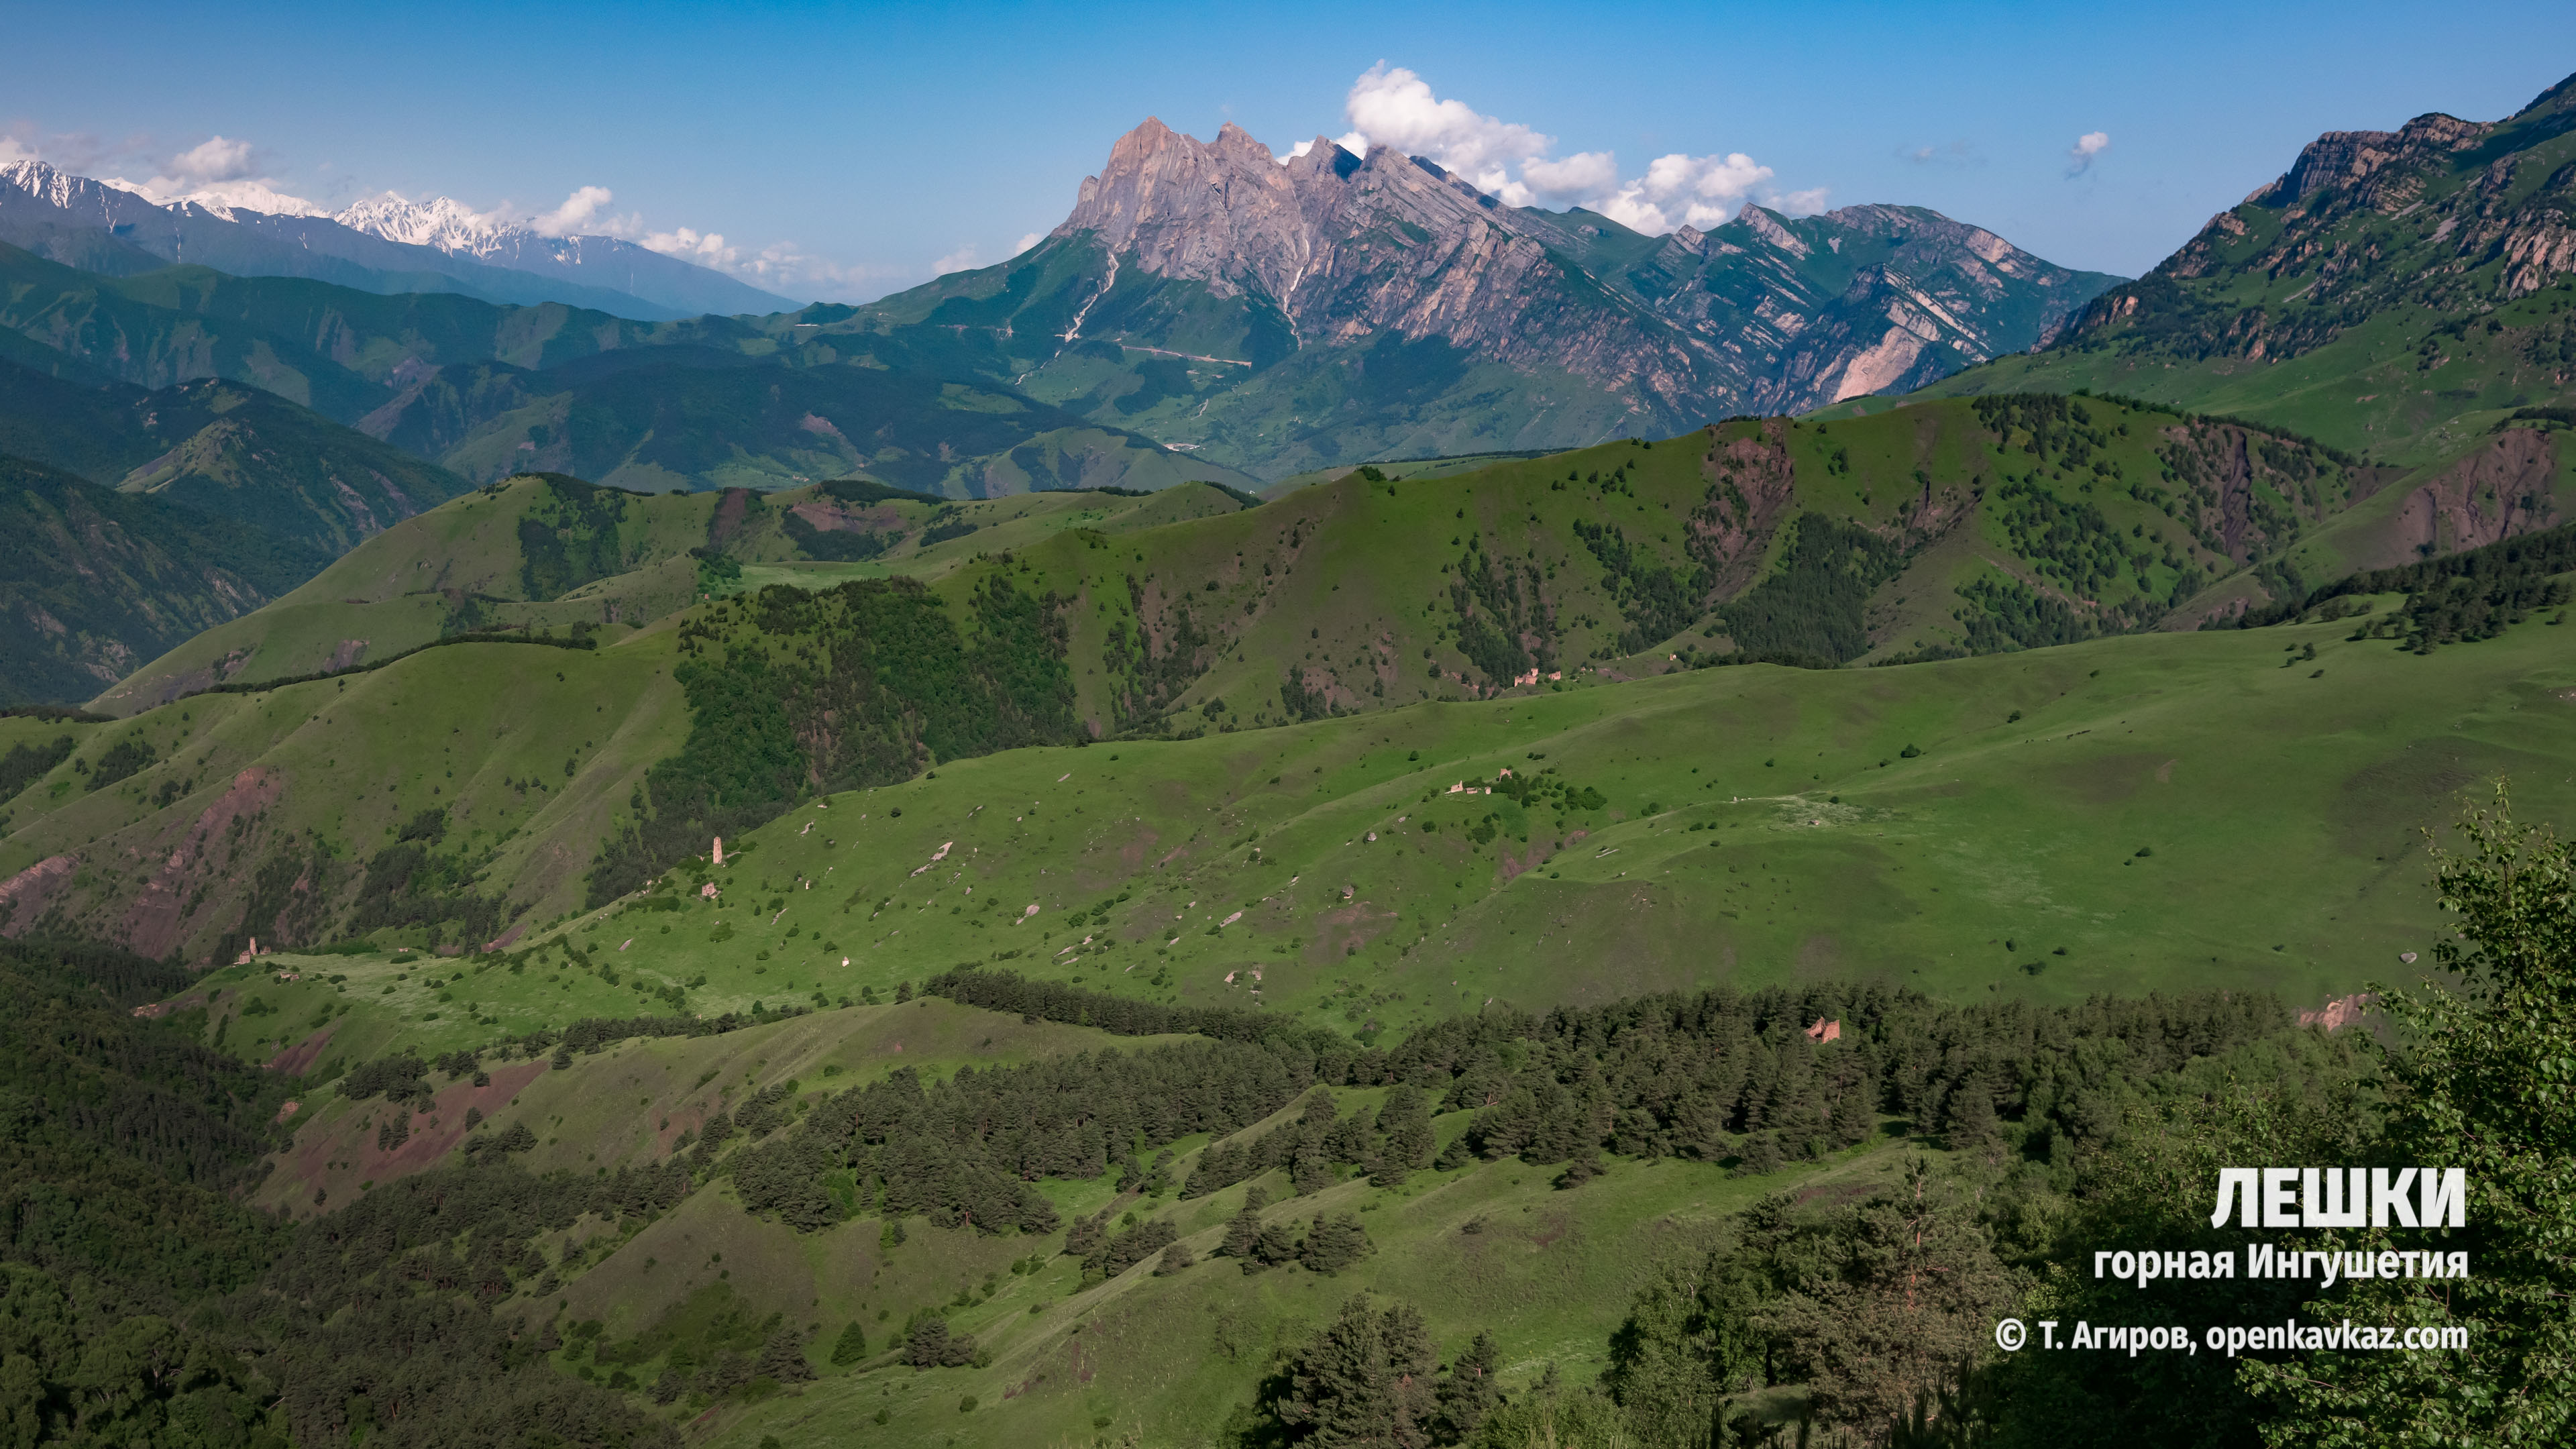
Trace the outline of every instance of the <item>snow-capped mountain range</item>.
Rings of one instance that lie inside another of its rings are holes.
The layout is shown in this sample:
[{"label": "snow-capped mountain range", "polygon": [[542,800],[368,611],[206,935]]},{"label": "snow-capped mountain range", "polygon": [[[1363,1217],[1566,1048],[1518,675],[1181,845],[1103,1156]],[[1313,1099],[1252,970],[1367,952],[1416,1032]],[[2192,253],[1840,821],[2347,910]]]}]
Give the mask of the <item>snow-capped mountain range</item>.
[{"label": "snow-capped mountain range", "polygon": [[38,160],[0,164],[0,240],[81,269],[124,275],[173,263],[196,263],[237,275],[305,277],[384,294],[453,291],[505,303],[559,302],[649,321],[717,313],[769,313],[801,305],[708,268],[617,238],[585,234],[548,235],[531,225],[475,211],[447,197],[418,201],[384,195],[332,213],[264,188],[227,188],[175,198],[156,197],[130,184],[73,176]]}]

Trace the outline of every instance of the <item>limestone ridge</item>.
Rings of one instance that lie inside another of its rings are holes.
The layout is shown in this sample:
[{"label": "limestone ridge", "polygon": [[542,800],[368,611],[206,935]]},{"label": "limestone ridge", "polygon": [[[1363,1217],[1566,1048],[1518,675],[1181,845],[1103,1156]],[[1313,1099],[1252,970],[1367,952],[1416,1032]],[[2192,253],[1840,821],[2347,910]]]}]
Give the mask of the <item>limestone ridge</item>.
[{"label": "limestone ridge", "polygon": [[[1203,282],[1221,296],[1256,295],[1278,306],[1302,341],[1352,342],[1381,329],[1442,340],[1512,364],[1554,364],[1604,386],[1641,392],[1659,412],[1793,411],[1854,394],[1910,387],[2030,342],[2112,280],[2057,268],[1984,231],[1922,209],[1862,205],[1795,222],[1748,203],[1735,221],[1707,235],[1685,227],[1643,257],[1615,266],[1603,238],[1648,241],[1600,216],[1505,207],[1429,162],[1382,148],[1361,160],[1323,136],[1285,164],[1233,123],[1204,145],[1150,118],[1118,141],[1102,174],[1083,180],[1076,206],[1054,237],[1089,235],[1121,262],[1154,276]],[[1855,241],[1855,264],[1835,265]]]},{"label": "limestone ridge", "polygon": [[[1362,448],[1555,447],[1627,432],[1675,431],[1733,413],[1798,411],[1856,393],[1908,388],[2033,342],[2118,279],[2056,267],[1982,230],[1915,207],[1863,206],[1797,219],[1749,205],[1725,226],[1649,237],[1593,212],[1510,208],[1426,160],[1379,148],[1362,159],[1322,136],[1285,161],[1232,123],[1204,143],[1150,119],[1118,140],[1100,174],[1083,180],[1073,210],[1038,249],[1000,267],[951,276],[871,308],[882,320],[990,328],[1046,397],[1051,369],[1076,405],[1143,417],[1168,444],[1273,475]],[[1204,365],[1147,391],[1099,374],[1097,364],[1156,356]],[[1317,393],[1316,370],[1357,352],[1347,372],[1378,371],[1346,397]],[[1394,367],[1385,347],[1434,346]],[[1060,364],[1079,349],[1090,370]]]}]

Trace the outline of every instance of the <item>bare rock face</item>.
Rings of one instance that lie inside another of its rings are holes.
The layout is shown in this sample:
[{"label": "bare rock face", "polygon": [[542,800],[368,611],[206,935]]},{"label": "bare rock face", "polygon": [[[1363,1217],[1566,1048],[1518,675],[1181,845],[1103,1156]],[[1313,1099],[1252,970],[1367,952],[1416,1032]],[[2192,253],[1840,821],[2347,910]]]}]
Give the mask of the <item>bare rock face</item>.
[{"label": "bare rock face", "polygon": [[1410,341],[1433,336],[1485,358],[1516,364],[1560,366],[1603,386],[1637,385],[1662,405],[1683,410],[1726,369],[1716,348],[1676,335],[1629,297],[1590,306],[1569,305],[1568,294],[1589,281],[1550,252],[1551,231],[1428,164],[1381,148],[1363,161],[1323,137],[1285,164],[1231,122],[1212,143],[1200,143],[1151,119],[1118,141],[1101,176],[1084,180],[1074,211],[1053,235],[1092,240],[1122,266],[1163,278],[1204,283],[1217,297],[1255,297],[1283,314],[1299,344],[1357,341],[1390,329]]},{"label": "bare rock face", "polygon": [[1556,447],[1615,433],[1673,432],[1736,413],[1793,411],[1863,392],[1902,389],[2032,343],[2118,279],[2057,268],[1984,231],[1918,208],[1868,206],[1797,219],[1749,206],[1726,226],[1650,238],[1597,214],[1509,208],[1431,163],[1380,148],[1362,159],[1321,136],[1286,160],[1231,123],[1204,143],[1150,119],[1118,140],[1099,175],[1083,180],[1073,211],[1035,252],[985,272],[957,274],[877,305],[882,319],[985,330],[1038,378],[1071,355],[1077,360],[1164,369],[1150,387],[1096,380],[1084,403],[1117,419],[1168,420],[1170,444],[1271,474],[1294,470],[1249,450],[1306,437],[1312,462],[1345,447]]}]

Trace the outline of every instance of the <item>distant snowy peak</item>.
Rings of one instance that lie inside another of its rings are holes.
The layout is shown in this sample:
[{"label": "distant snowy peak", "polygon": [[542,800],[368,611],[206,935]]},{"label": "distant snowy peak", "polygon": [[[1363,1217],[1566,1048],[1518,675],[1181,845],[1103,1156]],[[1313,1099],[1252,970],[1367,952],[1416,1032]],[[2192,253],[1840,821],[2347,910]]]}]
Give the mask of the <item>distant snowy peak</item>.
[{"label": "distant snowy peak", "polygon": [[[334,212],[253,181],[231,182],[174,195],[131,180],[76,177],[38,160],[0,163],[0,239],[77,267],[130,270],[139,255],[198,264],[244,276],[301,276],[376,291],[420,291],[422,273],[449,278],[484,300],[514,304],[553,301],[651,320],[713,314],[766,314],[802,305],[708,266],[612,236],[571,232],[591,211],[567,206],[540,219],[479,212],[445,196],[416,202],[389,192]],[[583,188],[573,200],[598,206],[609,199],[605,189]]]},{"label": "distant snowy peak", "polygon": [[219,183],[179,195],[158,195],[145,185],[111,178],[105,184],[124,187],[170,209],[191,205],[228,220],[238,220],[238,211],[270,216],[329,217],[329,211],[302,198],[279,192],[259,181],[247,180]]},{"label": "distant snowy peak", "polygon": [[332,219],[355,230],[405,244],[428,246],[447,253],[486,256],[539,237],[533,228],[476,211],[447,196],[416,202],[390,193],[358,203],[336,214]]},{"label": "distant snowy peak", "polygon": [[67,174],[42,161],[20,160],[0,165],[0,187],[23,193],[53,207],[70,210],[88,199],[87,190],[100,184]]}]

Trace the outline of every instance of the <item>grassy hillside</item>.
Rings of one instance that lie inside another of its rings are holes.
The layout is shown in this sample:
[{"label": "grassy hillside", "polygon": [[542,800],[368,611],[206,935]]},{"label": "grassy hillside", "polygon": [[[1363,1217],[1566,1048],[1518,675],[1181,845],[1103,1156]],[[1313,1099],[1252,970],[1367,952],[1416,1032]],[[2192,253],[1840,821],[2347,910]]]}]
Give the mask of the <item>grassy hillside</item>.
[{"label": "grassy hillside", "polygon": [[1082,675],[1086,715],[1110,731],[1163,715],[1175,725],[1211,729],[1492,693],[1594,669],[1625,678],[1731,652],[1846,662],[2032,647],[2157,623],[2219,579],[2336,519],[2365,483],[2341,462],[2292,442],[2097,401],[1991,400],[1832,423],[1742,422],[1654,444],[1628,441],[1445,477],[1349,477],[1295,491],[1260,509],[1156,533],[1116,550],[1067,539],[1014,556],[1030,584],[1081,601],[1074,652],[1100,651],[1099,688]]},{"label": "grassy hillside", "polygon": [[[1195,1442],[1253,1427],[1252,1401],[1279,1362],[1358,1291],[1413,1304],[1446,1359],[1489,1330],[1501,1387],[1522,1399],[1611,1365],[1643,1289],[1725,1242],[1825,1230],[1943,1143],[1956,1152],[1936,1192],[1989,1191],[2002,1236],[2036,1248],[2047,1231],[2019,1214],[2049,1203],[2048,1141],[2097,1145],[2108,1130],[2092,1101],[2037,1089],[2003,1092],[2008,1138],[1973,1106],[1984,1070],[2015,1079],[2038,1039],[2095,1047],[2089,1090],[2132,1091],[2177,1068],[2301,1076],[2313,1063],[2275,1041],[2287,1018],[2261,995],[2088,1004],[2042,1015],[2014,1003],[1936,1004],[1914,995],[1819,980],[1788,992],[1660,998],[1542,1019],[1494,1009],[1423,1030],[1381,1052],[1235,1010],[1204,1015],[1208,1036],[1120,1035],[1042,1018],[1102,1005],[1068,998],[1013,1015],[935,998],[702,1022],[689,1034],[645,1035],[605,1022],[460,1053],[436,1015],[388,1030],[387,994],[499,995],[580,975],[603,952],[573,944],[450,966],[287,955],[213,973],[175,1002],[229,1051],[259,1055],[247,1033],[312,1012],[279,1069],[303,1074],[294,1137],[256,1196],[330,1242],[413,1202],[596,1180],[596,1206],[523,1227],[442,1275],[439,1246],[403,1258],[433,1288],[473,1285],[499,1321],[520,1320],[549,1364],[713,1444],[827,1443],[861,1432],[890,1443]],[[912,1367],[908,1333],[928,1317],[967,1340],[944,1366]],[[1275,1261],[1343,1219],[1357,1255]],[[1279,1236],[1252,1255],[1222,1255],[1245,1212]],[[1018,1196],[1017,1223],[981,1215],[994,1192]],[[1750,1404],[1773,1420],[1797,1413],[1796,1394]],[[1811,1045],[1803,1026],[1830,1017],[1839,1044]],[[2008,1144],[2039,1152],[2007,1179]]]},{"label": "grassy hillside", "polygon": [[[349,933],[419,947],[565,928],[619,951],[620,982],[582,1010],[677,990],[693,1011],[886,992],[962,960],[986,960],[1174,1003],[1254,1000],[1358,1029],[1431,1019],[1490,998],[1525,1004],[1837,969],[1959,992],[2010,991],[2057,999],[2160,983],[2259,984],[2311,1003],[2352,989],[2373,961],[2424,945],[2408,832],[2446,817],[2454,792],[2499,773],[2525,781],[2536,809],[2564,809],[2566,651],[2546,609],[2484,641],[2414,652],[2410,637],[2360,638],[2397,608],[2257,631],[2137,636],[1887,670],[1713,669],[1262,729],[952,758],[940,731],[985,727],[933,713],[892,759],[809,743],[791,715],[691,716],[687,689],[734,676],[678,669],[754,648],[752,598],[594,650],[458,643],[351,677],[250,694],[201,695],[109,725],[0,721],[5,746],[74,745],[15,791],[0,871],[16,873],[10,930],[67,928],[191,958]],[[695,796],[711,743],[750,761],[784,748],[787,774]],[[582,915],[608,858],[659,879],[658,891]],[[727,865],[713,870],[688,822],[731,809]],[[631,856],[603,855],[642,804],[656,813]],[[758,649],[791,670],[803,636],[788,633]],[[970,633],[960,679],[991,667]]]},{"label": "grassy hillside", "polygon": [[989,552],[1029,546],[1072,528],[1117,535],[1236,509],[1241,501],[1207,485],[1187,485],[1148,494],[1054,492],[950,503],[857,479],[762,495],[747,492],[646,494],[555,475],[519,474],[374,536],[282,599],[192,637],[99,694],[91,708],[123,715],[222,683],[237,686],[351,668],[463,633],[522,632],[614,640],[701,600],[779,584],[816,590],[860,578],[942,577]]},{"label": "grassy hillside", "polygon": [[252,609],[293,587],[322,563],[320,555],[224,517],[210,517],[168,502],[119,493],[45,466],[0,455],[0,524],[14,543],[0,563],[0,616],[11,621],[0,651],[0,701],[66,703],[79,700],[149,656]]}]

